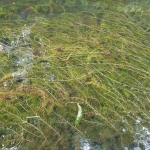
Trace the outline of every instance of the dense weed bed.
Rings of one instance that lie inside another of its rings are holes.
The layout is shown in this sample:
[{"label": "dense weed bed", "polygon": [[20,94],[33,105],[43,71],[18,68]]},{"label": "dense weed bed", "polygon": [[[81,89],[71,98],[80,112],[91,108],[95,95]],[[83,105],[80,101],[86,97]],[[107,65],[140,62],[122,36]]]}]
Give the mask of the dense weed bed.
[{"label": "dense weed bed", "polygon": [[[109,9],[90,11],[89,10],[79,11],[75,13],[62,12],[57,16],[50,14],[51,17],[43,17],[42,12],[35,14],[33,8],[29,13],[27,18],[19,18],[17,20],[5,20],[1,22],[0,37],[1,37],[0,50],[0,112],[1,110],[0,118],[1,124],[0,129],[1,139],[4,147],[10,147],[15,146],[21,149],[35,149],[36,146],[39,149],[70,149],[75,147],[79,149],[81,142],[74,137],[79,136],[92,140],[102,149],[110,149],[120,150],[121,147],[131,147],[138,146],[142,148],[147,146],[141,140],[141,131],[145,139],[146,137],[143,127],[148,131],[150,118],[149,112],[150,106],[150,53],[149,12],[145,7],[136,6],[135,11],[131,11],[130,7],[120,7]],[[82,110],[80,118],[76,119],[79,111],[79,105]],[[25,12],[29,10],[24,9]],[[137,139],[136,135],[139,135]]]}]

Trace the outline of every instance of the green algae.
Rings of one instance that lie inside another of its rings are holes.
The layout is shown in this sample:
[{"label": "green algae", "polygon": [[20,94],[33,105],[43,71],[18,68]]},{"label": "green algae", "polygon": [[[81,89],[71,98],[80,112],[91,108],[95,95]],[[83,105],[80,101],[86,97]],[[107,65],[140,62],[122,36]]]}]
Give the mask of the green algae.
[{"label": "green algae", "polygon": [[[1,123],[0,130],[2,143],[7,147],[17,146],[21,145],[22,149],[70,149],[74,146],[80,148],[80,141],[73,141],[74,137],[78,134],[88,138],[102,146],[101,149],[120,149],[128,145],[134,140],[133,136],[136,132],[136,119],[141,118],[142,120],[139,125],[149,128],[149,120],[150,76],[149,63],[150,65],[149,23],[149,13],[145,5],[136,6],[137,10],[131,11],[129,6],[124,7],[124,2],[118,9],[114,9],[116,5],[108,1],[103,9],[89,10],[89,3],[83,2],[82,5],[86,6],[86,9],[72,13],[66,11],[70,4],[72,8],[76,4],[70,1],[65,1],[64,7],[66,10],[55,15],[55,11],[51,7],[48,11],[49,4],[32,6],[28,1],[25,8],[19,7],[19,3],[10,9],[15,11],[8,16],[9,20],[3,19],[0,30],[1,43],[8,45],[9,52],[4,48],[0,53],[1,58],[0,63],[0,111],[2,112],[0,116]],[[19,66],[15,65],[21,56],[26,57],[29,55],[31,60]],[[83,115],[79,122],[75,125],[76,117],[78,112],[77,103],[81,105]],[[26,73],[22,78],[16,73],[26,68]],[[23,12],[27,13],[28,17],[26,19],[17,17]],[[19,42],[15,45],[9,46],[12,41]],[[60,5],[53,2],[53,7],[56,8]],[[3,7],[1,10],[5,15],[10,13],[5,12]],[[40,51],[40,55],[36,55],[35,51]],[[44,16],[49,12],[50,16]],[[18,12],[20,8],[24,10]],[[108,7],[112,5],[112,9]],[[21,34],[28,32],[27,34]]]}]

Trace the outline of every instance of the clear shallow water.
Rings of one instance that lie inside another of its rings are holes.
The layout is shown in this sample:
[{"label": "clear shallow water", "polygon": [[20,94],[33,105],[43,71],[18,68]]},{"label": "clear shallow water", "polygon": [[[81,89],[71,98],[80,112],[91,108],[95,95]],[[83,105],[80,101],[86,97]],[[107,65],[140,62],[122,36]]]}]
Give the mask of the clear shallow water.
[{"label": "clear shallow water", "polygon": [[[32,70],[32,65],[34,62],[33,51],[26,41],[30,36],[30,28],[24,26],[21,32],[21,35],[17,35],[17,40],[18,41],[14,40],[8,45],[1,43],[0,48],[1,46],[1,52],[8,54],[13,54],[14,58],[12,64],[13,62],[13,69],[11,70],[15,70],[12,74],[13,79],[12,82],[18,82],[26,83],[28,82],[28,78],[27,75],[29,70]],[[124,149],[125,150],[150,150],[150,131],[145,127],[140,125],[140,122],[143,120],[140,118],[138,118],[135,123],[136,124],[135,129],[136,127],[136,134],[132,136],[138,140],[133,141],[133,144],[131,144],[135,146],[130,146],[130,144],[129,142],[129,146],[125,146]],[[99,150],[103,150],[102,145],[93,141],[92,142],[90,138],[88,139],[81,137],[83,136],[77,135],[76,135],[75,139],[78,139],[78,141],[80,144],[80,146],[74,146],[74,150]],[[18,144],[18,146],[7,148],[2,143],[2,150],[18,150],[21,148],[21,144]],[[4,88],[8,88],[6,87],[13,83],[9,83],[6,81],[7,82],[3,82]],[[40,66],[45,67],[46,64],[42,62]],[[52,75],[51,80],[55,80],[55,75]],[[23,46],[23,50],[18,47],[22,46],[21,47]],[[82,116],[82,110],[80,113],[80,116]],[[123,132],[126,132],[125,128],[124,130],[123,128]],[[3,137],[6,135],[2,135]],[[141,146],[142,144],[142,148]]]},{"label": "clear shallow water", "polygon": [[[2,53],[6,53],[7,55],[12,54],[13,54],[12,66],[12,78],[13,78],[12,82],[16,82],[27,83],[28,81],[28,71],[30,71],[32,70],[32,66],[34,62],[34,56],[33,51],[34,51],[28,42],[28,41],[30,38],[30,27],[29,27],[25,25],[22,27],[21,34],[16,35],[15,39],[10,42],[12,43],[7,44],[1,43],[0,46],[0,50]],[[143,150],[141,149],[149,150],[150,148],[150,143],[149,145],[150,138],[150,134],[149,130],[145,127],[144,126],[140,126],[140,122],[143,120],[140,118],[138,118],[135,123],[136,125],[136,134],[132,136],[134,136],[136,140],[134,141],[133,142],[132,146],[130,146],[130,144],[124,147],[125,150]],[[93,141],[89,138],[83,138],[82,136],[76,135],[79,137],[77,137],[80,144],[80,146],[75,146],[74,150],[82,149],[83,150],[101,149],[103,150],[103,147],[99,144]],[[5,148],[5,145],[2,145],[4,150],[16,150],[20,148],[22,146],[18,144],[18,146],[9,148]],[[49,77],[49,80],[54,81],[57,77],[53,74]],[[4,88],[8,88],[6,87],[9,86],[9,84],[13,84],[6,81],[7,82],[3,82]],[[45,63],[41,62],[41,66],[46,67],[43,65],[48,65]],[[26,19],[26,17],[23,17],[23,19]],[[123,132],[126,132],[124,129]],[[20,48],[21,46],[21,50]]]},{"label": "clear shallow water", "polygon": [[[26,27],[26,26],[22,28],[21,35],[17,35],[17,41],[15,40],[12,41],[10,45],[7,45],[2,43],[0,44],[1,50],[4,53],[9,54],[13,54],[14,58],[12,64],[13,62],[14,72],[12,75],[13,79],[12,82],[18,82],[27,83],[28,81],[27,75],[29,70],[32,70],[32,65],[34,62],[33,53],[31,48],[26,41],[30,36],[30,27]],[[136,124],[135,129],[136,127],[136,134],[133,135],[136,140],[132,142],[136,145],[131,147],[133,148],[128,148],[131,146],[127,146],[123,148],[126,150],[144,150],[150,150],[150,132],[147,128],[143,126],[141,128],[140,123],[143,120],[140,118],[138,118],[135,123]],[[74,150],[101,150],[102,148],[102,146],[88,138],[88,139],[81,137],[83,136],[78,135],[77,134],[75,138],[78,139],[79,143],[80,143],[80,147],[78,147],[74,146]],[[21,146],[22,145],[19,145],[15,147],[7,148],[2,144],[2,150],[19,150]],[[8,88],[6,87],[13,83],[3,82],[4,88]],[[18,49],[22,44],[24,49],[23,51]],[[46,64],[42,62],[41,65],[43,67],[48,64]],[[53,75],[51,80],[55,80],[55,76]],[[80,113],[80,116],[82,116],[82,110]],[[123,132],[126,132],[125,128],[124,130],[123,128]],[[143,145],[141,149],[140,146],[140,145]]]}]

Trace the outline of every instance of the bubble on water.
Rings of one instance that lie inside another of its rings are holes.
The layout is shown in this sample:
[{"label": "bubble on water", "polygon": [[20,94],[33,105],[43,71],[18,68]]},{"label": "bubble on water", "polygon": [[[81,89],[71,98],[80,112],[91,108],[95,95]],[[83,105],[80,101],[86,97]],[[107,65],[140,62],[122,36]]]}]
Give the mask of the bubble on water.
[{"label": "bubble on water", "polygon": [[122,131],[125,133],[126,131],[123,127]]},{"label": "bubble on water", "polygon": [[51,81],[54,81],[56,78],[57,77],[53,74],[50,78]]},{"label": "bubble on water", "polygon": [[3,48],[4,48],[2,44],[0,42],[0,52],[3,52]]},{"label": "bubble on water", "polygon": [[3,82],[4,89],[5,88],[7,88],[7,82]]},{"label": "bubble on water", "polygon": [[136,124],[139,124],[140,123],[142,119],[138,117],[136,121]]},{"label": "bubble on water", "polygon": [[6,136],[4,135],[0,136],[3,138]]}]

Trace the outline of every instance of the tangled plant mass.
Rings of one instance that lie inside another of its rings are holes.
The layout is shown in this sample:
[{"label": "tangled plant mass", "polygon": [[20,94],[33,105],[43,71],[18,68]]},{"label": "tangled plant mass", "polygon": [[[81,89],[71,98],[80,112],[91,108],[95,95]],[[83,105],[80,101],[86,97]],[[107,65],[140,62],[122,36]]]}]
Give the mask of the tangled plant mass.
[{"label": "tangled plant mass", "polygon": [[[37,5],[31,9],[24,8],[23,12],[28,13],[26,18],[18,18],[18,20],[13,20],[14,14],[10,15],[10,20],[4,20],[0,23],[1,27],[0,32],[0,108],[1,113],[0,116],[0,139],[3,147],[18,147],[34,149],[63,149],[80,148],[82,144],[81,139],[89,139],[89,141],[102,149],[108,149],[112,148],[116,150],[122,148],[144,147],[148,148],[148,141],[141,141],[148,136],[145,131],[149,131],[149,123],[150,117],[149,113],[150,105],[150,68],[149,70],[150,58],[149,11],[145,5],[136,7],[139,11],[129,11],[129,6],[124,7],[121,4],[116,10],[114,4],[111,10],[109,7],[110,3],[108,2],[103,9],[92,10],[88,2],[84,11],[77,11],[73,13],[67,12],[62,12],[56,15],[54,10],[60,4],[51,5],[50,17],[45,17],[42,8],[46,8],[46,6]],[[120,7],[124,8],[122,13]],[[64,8],[70,9],[64,5]],[[69,5],[69,1],[65,3]],[[136,135],[140,135],[137,139]]]}]

